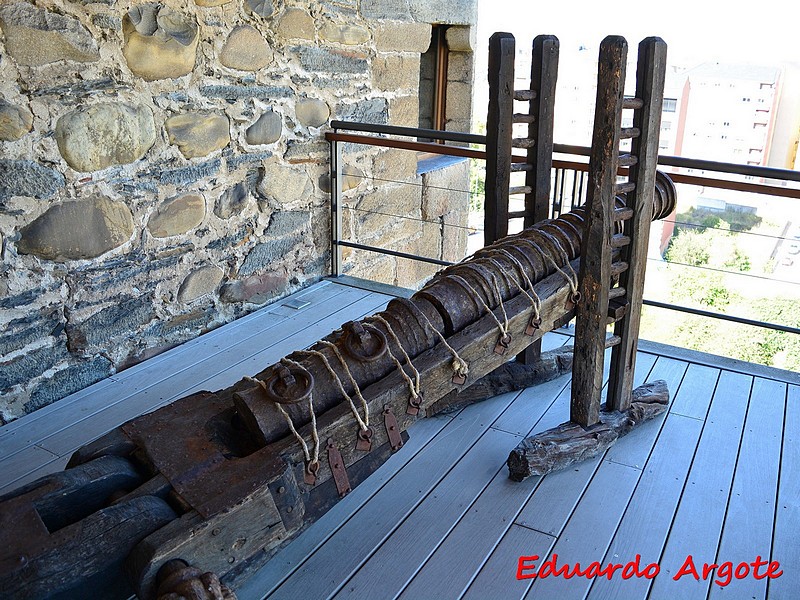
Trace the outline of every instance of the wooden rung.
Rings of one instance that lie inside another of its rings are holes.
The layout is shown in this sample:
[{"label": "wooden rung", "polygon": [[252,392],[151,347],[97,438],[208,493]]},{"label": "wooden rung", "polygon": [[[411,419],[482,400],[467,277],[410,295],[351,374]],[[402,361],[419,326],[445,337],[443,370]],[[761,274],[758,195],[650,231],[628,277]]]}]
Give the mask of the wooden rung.
[{"label": "wooden rung", "polygon": [[627,290],[623,287],[614,287],[609,290],[609,300],[611,300],[625,296]]},{"label": "wooden rung", "polygon": [[635,188],[635,182],[626,182],[619,184],[615,184],[615,194],[624,194],[633,191]]},{"label": "wooden rung", "polygon": [[605,339],[605,347],[606,349],[619,345],[621,341],[621,337],[616,335],[613,335]]},{"label": "wooden rung", "polygon": [[518,148],[522,148],[529,149],[535,147],[535,140],[528,138],[513,138],[512,141],[512,146]]},{"label": "wooden rung", "polygon": [[513,123],[527,123],[529,124],[535,122],[535,116],[533,115],[522,113],[515,113],[513,116]]},{"label": "wooden rung", "polygon": [[612,263],[611,268],[611,277],[615,277],[619,275],[625,271],[628,270],[629,266],[627,262],[619,261]]},{"label": "wooden rung", "polygon": [[633,127],[628,128],[622,128],[620,131],[620,140],[626,139],[635,138],[640,135],[640,129]]},{"label": "wooden rung", "polygon": [[623,109],[640,109],[643,107],[644,103],[642,99],[634,97],[625,97],[623,100],[623,106],[622,104]]},{"label": "wooden rung", "polygon": [[509,195],[522,194],[529,194],[532,192],[532,188],[529,186],[517,186],[509,188]]},{"label": "wooden rung", "polygon": [[627,314],[629,307],[629,302],[623,298],[617,298],[619,299],[609,300],[608,317],[615,322],[620,320]]},{"label": "wooden rung", "polygon": [[626,236],[622,234],[615,234],[611,240],[611,248],[620,248],[626,246],[630,244],[630,237]]},{"label": "wooden rung", "polygon": [[511,172],[525,172],[533,170],[533,165],[529,163],[511,163]]},{"label": "wooden rung", "polygon": [[508,219],[523,218],[529,216],[529,213],[526,211],[513,211],[508,213]]},{"label": "wooden rung", "polygon": [[634,213],[632,208],[619,208],[614,210],[614,221],[623,221],[632,218]]},{"label": "wooden rung", "polygon": [[634,155],[628,154],[624,154],[619,156],[619,167],[629,167],[634,165],[638,163],[638,157]]},{"label": "wooden rung", "polygon": [[514,100],[521,101],[530,101],[534,100],[537,96],[536,90],[514,90]]}]

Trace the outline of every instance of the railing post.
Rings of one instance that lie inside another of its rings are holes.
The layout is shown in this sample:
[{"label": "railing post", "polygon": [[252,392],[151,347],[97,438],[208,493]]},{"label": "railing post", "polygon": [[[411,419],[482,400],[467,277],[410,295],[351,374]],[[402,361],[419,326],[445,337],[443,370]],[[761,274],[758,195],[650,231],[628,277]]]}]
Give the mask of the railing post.
[{"label": "railing post", "polygon": [[341,209],[342,189],[342,184],[341,147],[337,140],[331,140],[330,180],[331,196],[331,275],[338,278],[342,273],[342,248],[340,244],[342,228],[342,213]]}]

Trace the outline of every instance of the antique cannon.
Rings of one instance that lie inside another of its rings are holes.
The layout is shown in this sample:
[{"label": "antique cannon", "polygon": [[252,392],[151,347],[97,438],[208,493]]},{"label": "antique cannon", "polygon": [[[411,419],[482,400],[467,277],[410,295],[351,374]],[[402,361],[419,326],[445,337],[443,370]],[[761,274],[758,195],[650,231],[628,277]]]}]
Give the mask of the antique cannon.
[{"label": "antique cannon", "polygon": [[[442,398],[470,386],[556,326],[572,318],[577,287],[576,271],[584,225],[582,208],[493,243],[462,263],[446,268],[409,299],[393,299],[386,309],[360,322],[349,322],[307,350],[296,352],[224,391],[197,393],[127,423],[75,453],[66,471],[41,479],[0,500],[0,584],[6,598],[81,597],[91,588],[103,595],[122,597],[131,592],[120,571],[126,571],[137,594],[146,599],[157,596],[159,570],[166,564],[174,580],[176,558],[221,575],[223,582],[234,586],[374,470],[393,451],[402,447],[405,428]],[[674,189],[668,178],[660,175],[656,186],[654,218],[664,218],[674,207]]]}]

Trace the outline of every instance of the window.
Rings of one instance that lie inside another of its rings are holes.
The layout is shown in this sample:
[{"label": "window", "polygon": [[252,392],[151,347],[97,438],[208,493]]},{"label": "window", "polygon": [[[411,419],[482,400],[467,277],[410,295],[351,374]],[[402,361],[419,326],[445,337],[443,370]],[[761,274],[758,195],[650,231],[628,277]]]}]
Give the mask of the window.
[{"label": "window", "polygon": [[667,131],[671,130],[672,126],[672,122],[666,121],[661,123],[661,130],[663,131]]},{"label": "window", "polygon": [[671,98],[663,98],[663,112],[676,112],[677,106],[677,99]]},{"label": "window", "polygon": [[448,26],[434,25],[432,29],[431,44],[427,52],[421,55],[419,95],[419,128],[430,129],[444,130],[446,121],[445,109],[449,50],[446,39],[446,31]]}]

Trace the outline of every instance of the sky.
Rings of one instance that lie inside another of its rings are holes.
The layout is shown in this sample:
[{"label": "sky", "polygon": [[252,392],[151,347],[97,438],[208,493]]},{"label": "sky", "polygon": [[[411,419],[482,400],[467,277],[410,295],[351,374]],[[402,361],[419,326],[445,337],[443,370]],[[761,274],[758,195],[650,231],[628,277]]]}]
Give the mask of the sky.
[{"label": "sky", "polygon": [[479,17],[478,22],[479,50],[494,31],[508,31],[521,40],[527,40],[538,34],[554,34],[561,40],[561,53],[574,50],[581,45],[596,49],[605,35],[616,34],[625,36],[632,48],[644,37],[659,35],[667,44],[671,64],[689,66],[706,61],[745,62],[770,65],[785,62],[800,62],[800,9],[796,1],[778,0],[759,0],[755,2],[704,0],[640,0],[636,2],[612,2],[576,0],[478,0]]}]

